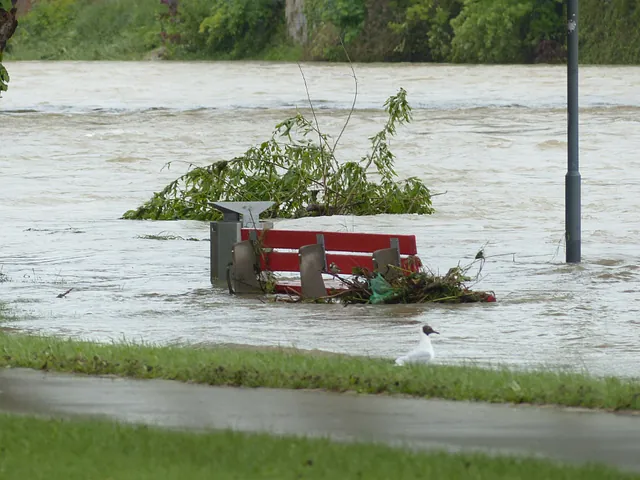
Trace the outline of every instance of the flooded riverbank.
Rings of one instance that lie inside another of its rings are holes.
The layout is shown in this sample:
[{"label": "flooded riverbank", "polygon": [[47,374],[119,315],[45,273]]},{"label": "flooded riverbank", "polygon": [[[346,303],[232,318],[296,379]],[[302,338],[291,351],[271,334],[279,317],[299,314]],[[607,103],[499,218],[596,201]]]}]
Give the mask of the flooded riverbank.
[{"label": "flooded riverbank", "polygon": [[[266,305],[254,299],[236,299],[208,284],[208,241],[150,240],[142,237],[160,233],[207,240],[208,225],[197,222],[138,222],[118,220],[124,211],[137,206],[193,164],[203,164],[231,157],[269,136],[275,124],[299,108],[307,109],[306,93],[296,65],[248,63],[21,63],[10,64],[13,84],[0,103],[0,269],[11,280],[0,284],[0,296],[24,317],[8,326],[29,331],[106,341],[123,338],[166,343],[241,343],[285,346],[394,357],[415,342],[416,322],[430,322],[442,335],[434,341],[438,361],[558,366],[600,373],[640,376],[636,360],[640,349],[638,253],[639,159],[640,68],[584,67],[581,78],[581,159],[583,178],[583,265],[564,265],[564,175],[566,168],[565,68],[561,67],[459,67],[428,65],[356,65],[360,93],[357,108],[338,150],[340,159],[360,157],[384,119],[383,101],[400,87],[405,87],[416,118],[392,143],[400,176],[419,175],[440,196],[434,197],[434,216],[331,217],[276,222],[278,227],[415,233],[421,258],[432,268],[446,270],[458,262],[468,263],[485,243],[487,259],[478,288],[497,291],[497,305],[340,307],[311,305]],[[354,86],[345,65],[311,65],[304,67],[312,98],[319,109],[319,120],[329,133],[337,134],[348,114]],[[60,300],[57,295],[73,287],[74,291]]]}]

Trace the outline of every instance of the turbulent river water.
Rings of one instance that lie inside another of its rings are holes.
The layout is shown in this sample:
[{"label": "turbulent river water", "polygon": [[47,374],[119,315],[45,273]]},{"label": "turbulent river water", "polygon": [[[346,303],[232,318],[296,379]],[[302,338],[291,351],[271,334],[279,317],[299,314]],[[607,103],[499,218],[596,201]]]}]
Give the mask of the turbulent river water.
[{"label": "turbulent river water", "polygon": [[[381,105],[403,86],[414,109],[414,123],[400,129],[392,144],[400,177],[417,175],[433,189],[436,214],[429,216],[334,217],[277,221],[276,228],[415,233],[421,258],[433,269],[444,271],[460,262],[467,265],[484,244],[487,260],[476,288],[496,291],[498,303],[455,306],[342,306],[265,304],[253,298],[236,298],[209,284],[209,243],[183,240],[151,240],[140,237],[161,234],[208,239],[208,224],[191,221],[163,222],[120,220],[121,214],[143,202],[189,167],[235,156],[270,135],[274,125],[299,109],[308,112],[307,94],[297,64],[235,63],[20,62],[7,64],[13,80],[0,103],[0,273],[0,300],[8,303],[19,317],[7,326],[27,331],[103,341],[115,339],[169,343],[278,345],[389,357],[402,353],[417,340],[418,324],[429,323],[442,334],[433,340],[439,362],[559,367],[601,374],[640,376],[640,217],[640,67],[582,67],[580,82],[580,157],[583,180],[583,264],[564,264],[564,175],[566,171],[566,68],[553,66],[355,65],[359,92],[355,111],[337,153],[342,160],[360,157],[386,117]],[[355,86],[347,65],[311,64],[302,66],[322,129],[337,135],[349,112]],[[73,286],[73,291],[63,299],[56,296]]]}]

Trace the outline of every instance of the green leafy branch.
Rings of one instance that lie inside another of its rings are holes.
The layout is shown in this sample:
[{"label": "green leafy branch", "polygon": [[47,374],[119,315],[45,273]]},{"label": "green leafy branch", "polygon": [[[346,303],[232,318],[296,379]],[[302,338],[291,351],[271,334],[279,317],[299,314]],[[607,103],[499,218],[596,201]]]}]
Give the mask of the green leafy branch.
[{"label": "green leafy branch", "polygon": [[[358,161],[338,162],[335,152],[354,111],[358,92],[358,84],[355,71],[350,63],[355,85],[354,99],[348,118],[332,146],[330,136],[322,132],[312,103],[303,69],[299,64],[313,118],[312,122],[299,112],[295,115],[276,125],[270,139],[246,151],[244,155],[228,161],[220,161],[205,167],[195,167],[171,183],[136,210],[127,211],[123,217],[127,219],[145,219],[168,220],[174,219],[217,220],[222,215],[210,205],[215,201],[274,201],[274,206],[265,213],[265,218],[294,218],[306,216],[345,214],[370,215],[385,213],[406,213],[433,214],[430,190],[418,179],[414,177],[399,182],[394,167],[394,156],[389,147],[389,139],[395,135],[397,126],[411,122],[411,108],[407,100],[407,92],[402,88],[383,104],[388,118],[381,131],[370,139],[372,150]],[[368,179],[370,172],[382,179],[377,183]],[[342,45],[348,59],[346,48]]]},{"label": "green leafy branch", "polygon": [[10,81],[10,77],[8,72],[2,63],[4,51],[8,41],[14,34],[18,24],[16,17],[17,10],[16,5],[18,0],[11,0],[11,8],[7,11],[3,6],[3,2],[0,0],[0,94],[3,92],[8,90],[8,84]]},{"label": "green leafy branch", "polygon": [[[300,113],[278,124],[269,140],[247,150],[243,155],[227,161],[220,161],[207,166],[194,168],[171,183],[141,206],[124,214],[125,219],[145,219],[168,220],[178,219],[213,220],[220,218],[220,214],[209,204],[214,201],[272,201],[276,204],[264,214],[265,218],[295,218],[307,216],[345,214],[362,215],[413,213],[418,214],[433,214],[430,191],[418,178],[412,177],[403,181],[398,180],[394,167],[394,156],[387,141],[396,134],[397,126],[411,122],[411,108],[407,100],[407,92],[401,88],[397,94],[390,97],[384,105],[388,118],[381,131],[371,138],[371,150],[358,161],[339,162],[329,145],[331,137],[319,131],[319,127]],[[382,179],[377,183],[368,179],[372,173]]]},{"label": "green leafy branch", "polygon": [[0,94],[8,90],[8,84],[10,80],[10,77],[8,72],[2,63],[2,55],[0,52]]}]

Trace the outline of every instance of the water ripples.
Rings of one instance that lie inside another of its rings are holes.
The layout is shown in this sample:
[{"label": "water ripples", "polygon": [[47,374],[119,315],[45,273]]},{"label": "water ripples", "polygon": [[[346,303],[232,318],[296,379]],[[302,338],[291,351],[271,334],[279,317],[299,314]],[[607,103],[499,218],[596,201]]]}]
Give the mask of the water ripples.
[{"label": "water ripples", "polygon": [[[501,364],[522,367],[542,365],[608,374],[640,376],[636,360],[640,344],[637,229],[640,136],[636,134],[640,101],[640,68],[584,67],[581,76],[581,158],[583,178],[583,265],[564,265],[564,175],[566,167],[565,67],[485,67],[414,65],[357,65],[361,93],[355,113],[338,150],[339,159],[360,158],[384,120],[383,101],[401,86],[407,89],[415,118],[392,142],[400,177],[419,176],[433,189],[436,214],[429,216],[338,217],[277,221],[277,228],[416,233],[421,259],[436,271],[471,262],[483,244],[488,258],[477,287],[496,291],[498,304],[446,306],[422,305],[355,307],[265,304],[254,298],[231,298],[225,290],[209,285],[209,242],[180,240],[160,241],[144,237],[162,232],[184,238],[208,239],[208,225],[197,222],[132,222],[119,219],[189,167],[235,156],[270,135],[275,124],[298,109],[307,110],[306,94],[295,65],[251,63],[11,63],[12,87],[1,103],[0,130],[9,141],[0,146],[0,271],[11,280],[0,284],[0,298],[12,304],[25,317],[10,326],[26,330],[103,341],[118,339],[172,343],[279,345],[393,357],[414,343],[418,324],[428,322],[443,334],[434,341],[439,362]],[[337,136],[352,100],[352,82],[341,65],[304,66],[322,129]],[[114,84],[101,80],[108,69]],[[73,286],[73,291],[63,299],[56,296]]]}]

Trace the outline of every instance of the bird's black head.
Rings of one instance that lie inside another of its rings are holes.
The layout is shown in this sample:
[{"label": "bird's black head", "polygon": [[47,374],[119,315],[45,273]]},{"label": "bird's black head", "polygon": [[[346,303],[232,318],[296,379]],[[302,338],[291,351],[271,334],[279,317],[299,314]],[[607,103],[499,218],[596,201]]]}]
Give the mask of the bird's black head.
[{"label": "bird's black head", "polygon": [[438,334],[440,333],[432,329],[432,327],[428,325],[424,325],[422,331],[423,329],[423,333],[428,336],[428,335],[433,333]]}]

